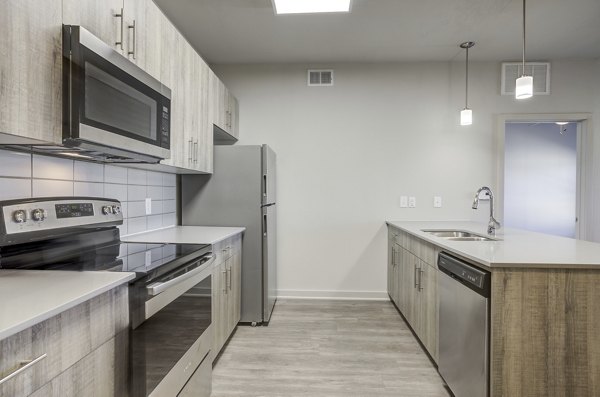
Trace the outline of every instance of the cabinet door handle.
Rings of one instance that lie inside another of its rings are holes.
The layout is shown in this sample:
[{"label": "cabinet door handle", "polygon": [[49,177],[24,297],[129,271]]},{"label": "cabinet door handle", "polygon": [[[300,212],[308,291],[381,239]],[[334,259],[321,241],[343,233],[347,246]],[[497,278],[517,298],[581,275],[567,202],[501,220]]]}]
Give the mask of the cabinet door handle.
[{"label": "cabinet door handle", "polygon": [[13,371],[0,380],[0,385],[4,383],[24,371],[33,366],[47,357],[47,356],[46,352],[44,354],[37,358],[32,360],[26,360],[19,362],[18,367]]},{"label": "cabinet door handle", "polygon": [[192,162],[193,160],[193,150],[192,152],[193,146],[193,141],[191,138],[188,142],[188,162]]},{"label": "cabinet door handle", "polygon": [[197,163],[198,161],[198,141],[197,139],[195,143],[194,141],[194,163]]},{"label": "cabinet door handle", "polygon": [[128,26],[128,28],[133,30],[133,43],[132,47],[133,49],[132,51],[128,51],[128,55],[132,55],[132,57],[135,61],[136,57],[136,34],[137,36],[136,29],[136,22],[137,21],[133,20],[133,24]]},{"label": "cabinet door handle", "polygon": [[419,291],[421,291],[423,290],[422,281],[423,273],[425,272],[422,267],[421,269],[420,267],[419,272]]},{"label": "cabinet door handle", "polygon": [[414,287],[417,288],[418,286],[417,275],[418,271],[417,264],[415,264],[414,267],[414,285],[415,283]]},{"label": "cabinet door handle", "polygon": [[227,270],[228,285],[228,289],[231,290],[232,286],[231,288],[231,268],[230,266]]},{"label": "cabinet door handle", "polygon": [[227,294],[227,270],[223,270],[222,273],[224,275],[223,282],[223,293]]},{"label": "cabinet door handle", "polygon": [[116,46],[120,46],[122,51],[123,50],[123,46],[124,26],[124,10],[125,9],[121,8],[119,13],[115,13],[114,16],[116,18],[120,18],[120,39],[114,43]]}]

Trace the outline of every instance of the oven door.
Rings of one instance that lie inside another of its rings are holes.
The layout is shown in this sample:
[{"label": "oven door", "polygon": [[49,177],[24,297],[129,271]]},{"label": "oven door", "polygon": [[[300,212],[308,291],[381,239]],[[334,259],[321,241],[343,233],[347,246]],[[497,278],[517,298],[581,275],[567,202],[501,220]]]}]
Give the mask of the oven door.
[{"label": "oven door", "polygon": [[133,285],[136,294],[145,293],[148,300],[143,304],[144,321],[131,331],[131,360],[132,366],[131,393],[132,397],[161,396],[177,396],[204,361],[209,360],[212,341],[211,313],[212,301],[212,266],[215,256],[203,258],[176,270],[148,283],[143,280]]},{"label": "oven door", "polygon": [[67,61],[64,68],[65,120],[63,139],[65,145],[91,150],[92,148],[107,147],[138,153],[141,160],[142,154],[159,159],[170,158],[170,90],[140,68],[82,27],[65,25],[63,29],[65,57]]}]

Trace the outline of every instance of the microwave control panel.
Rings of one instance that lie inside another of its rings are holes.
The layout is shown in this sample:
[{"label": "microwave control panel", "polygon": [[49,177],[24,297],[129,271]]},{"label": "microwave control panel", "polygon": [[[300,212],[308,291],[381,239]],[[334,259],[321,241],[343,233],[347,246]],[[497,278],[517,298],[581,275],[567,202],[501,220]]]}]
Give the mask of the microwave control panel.
[{"label": "microwave control panel", "polygon": [[163,106],[162,109],[161,132],[161,147],[169,149],[170,147],[170,115],[169,110],[170,110],[168,106]]}]

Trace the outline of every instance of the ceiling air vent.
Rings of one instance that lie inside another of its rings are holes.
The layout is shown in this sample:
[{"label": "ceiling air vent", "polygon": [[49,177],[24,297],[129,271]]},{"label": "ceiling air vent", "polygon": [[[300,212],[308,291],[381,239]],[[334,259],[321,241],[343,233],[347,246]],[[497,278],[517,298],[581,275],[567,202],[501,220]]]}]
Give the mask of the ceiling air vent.
[{"label": "ceiling air vent", "polygon": [[333,77],[334,75],[334,70],[308,70],[308,86],[334,86],[334,81]]},{"label": "ceiling air vent", "polygon": [[[525,74],[528,75],[533,76],[533,91],[534,95],[550,95],[550,63],[546,62],[527,62],[525,66]],[[502,62],[501,87],[501,95],[514,95],[515,91],[516,79],[522,75],[522,63],[514,62]]]}]

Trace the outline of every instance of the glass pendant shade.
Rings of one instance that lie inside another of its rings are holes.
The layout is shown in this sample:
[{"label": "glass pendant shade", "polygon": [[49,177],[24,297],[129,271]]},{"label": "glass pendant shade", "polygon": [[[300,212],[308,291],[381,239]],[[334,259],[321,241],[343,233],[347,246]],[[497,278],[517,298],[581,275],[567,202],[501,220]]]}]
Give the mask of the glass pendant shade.
[{"label": "glass pendant shade", "polygon": [[516,99],[525,99],[533,97],[533,76],[522,76],[516,80],[516,84],[515,95]]},{"label": "glass pendant shade", "polygon": [[463,126],[467,125],[471,125],[473,120],[472,117],[472,110],[467,108],[464,108],[460,113],[460,124]]}]

